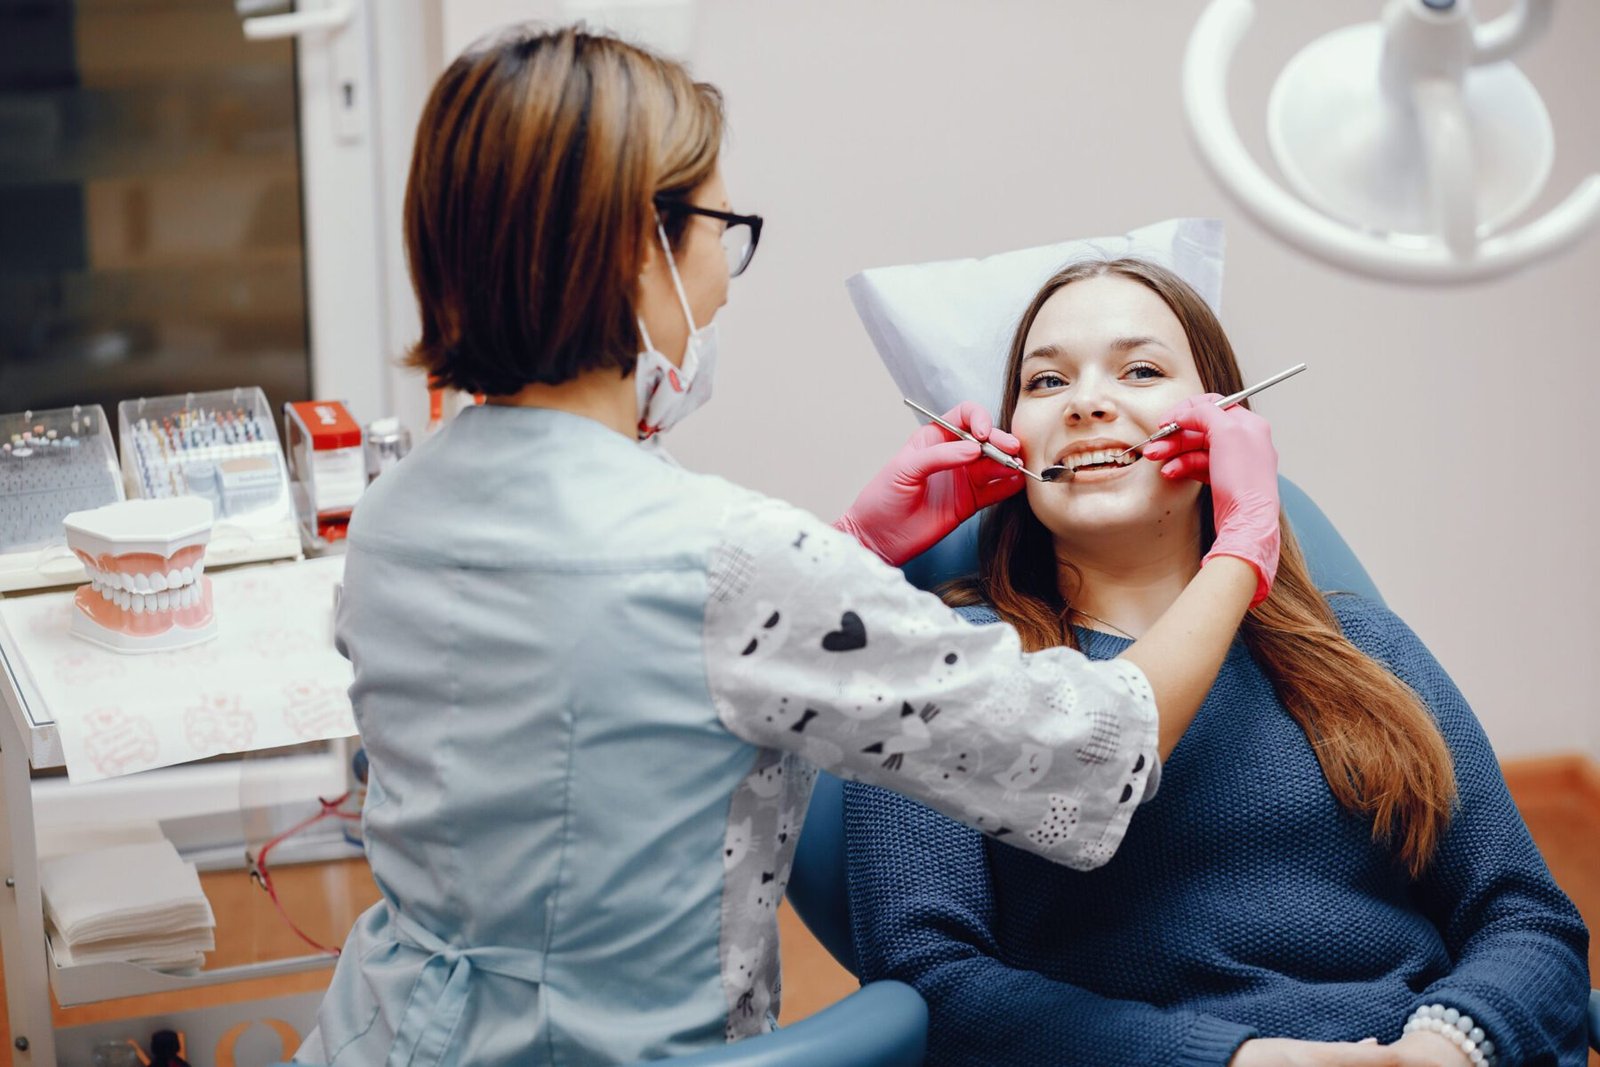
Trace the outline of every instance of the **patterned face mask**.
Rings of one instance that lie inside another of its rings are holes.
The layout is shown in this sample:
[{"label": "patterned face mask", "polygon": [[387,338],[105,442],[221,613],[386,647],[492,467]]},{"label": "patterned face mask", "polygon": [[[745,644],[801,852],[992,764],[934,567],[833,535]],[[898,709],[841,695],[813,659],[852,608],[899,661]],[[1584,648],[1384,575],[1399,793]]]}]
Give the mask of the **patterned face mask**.
[{"label": "patterned face mask", "polygon": [[697,328],[663,227],[658,216],[657,229],[676,292],[689,327],[689,335],[681,367],[674,364],[654,346],[642,318],[637,321],[646,348],[638,354],[635,376],[639,416],[638,437],[642,442],[675,426],[710,399],[717,351],[717,329],[714,321]]}]

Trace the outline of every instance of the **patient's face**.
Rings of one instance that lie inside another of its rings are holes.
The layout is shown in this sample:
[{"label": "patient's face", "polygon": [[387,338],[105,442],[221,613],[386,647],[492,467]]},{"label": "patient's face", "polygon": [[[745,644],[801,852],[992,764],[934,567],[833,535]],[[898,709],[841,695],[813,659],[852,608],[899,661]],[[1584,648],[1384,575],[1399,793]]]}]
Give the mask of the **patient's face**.
[{"label": "patient's face", "polygon": [[[1022,441],[1025,462],[1035,471],[1062,462],[1075,466],[1085,459],[1109,460],[1111,455],[1139,442],[1160,427],[1160,417],[1182,399],[1205,391],[1180,320],[1160,297],[1137,281],[1112,274],[1073,282],[1052,294],[1028,330],[1020,372],[1020,395],[1010,428]],[[1156,463],[1140,459],[1123,465],[1096,465],[1077,470],[1072,479],[1051,484],[1027,483],[1030,508],[1059,541],[1088,545],[1094,538],[1112,535],[1144,535],[1188,528],[1201,488],[1194,480],[1165,480]]]}]

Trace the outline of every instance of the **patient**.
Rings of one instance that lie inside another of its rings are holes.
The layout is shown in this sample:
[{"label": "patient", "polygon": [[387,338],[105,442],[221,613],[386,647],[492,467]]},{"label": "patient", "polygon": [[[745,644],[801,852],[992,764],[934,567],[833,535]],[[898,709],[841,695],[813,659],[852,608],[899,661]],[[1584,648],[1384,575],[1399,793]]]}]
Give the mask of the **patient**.
[{"label": "patient", "polygon": [[[1251,611],[1206,703],[1162,769],[1158,794],[1140,809],[1115,857],[1096,871],[1069,872],[1007,845],[1004,826],[987,837],[890,793],[853,783],[845,788],[852,916],[862,979],[898,978],[917,987],[931,1007],[929,1064],[1044,1065],[1583,1064],[1588,931],[1550,875],[1512,802],[1488,742],[1461,694],[1415,635],[1389,611],[1359,596],[1319,594],[1286,524],[1280,569],[1269,597]],[[1158,428],[1162,414],[1195,394],[1237,392],[1242,379],[1228,340],[1205,302],[1171,272],[1137,260],[1076,264],[1053,277],[1025,310],[1010,351],[1000,421],[1021,439],[1031,470],[1061,462],[1078,469],[1069,484],[1033,484],[985,517],[979,576],[945,593],[973,623],[1009,623],[1029,649],[1066,644],[1096,659],[1114,657],[1152,623],[1195,573],[1212,537],[1208,489],[1181,474],[1204,453],[1158,462],[1110,458]],[[1036,767],[976,749],[966,754],[968,773],[1024,784]],[[1445,1018],[1408,1027],[1418,1008]],[[1066,713],[1100,718],[1095,707],[1076,706]],[[1076,758],[1101,758],[1090,744]]]}]

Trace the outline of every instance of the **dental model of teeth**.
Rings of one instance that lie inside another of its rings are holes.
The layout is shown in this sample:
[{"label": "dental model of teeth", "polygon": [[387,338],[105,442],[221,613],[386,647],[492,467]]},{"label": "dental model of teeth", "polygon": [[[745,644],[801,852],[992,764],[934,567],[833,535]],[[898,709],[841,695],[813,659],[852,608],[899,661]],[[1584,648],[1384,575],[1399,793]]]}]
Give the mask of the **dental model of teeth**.
[{"label": "dental model of teeth", "polygon": [[77,589],[71,627],[73,635],[118,652],[132,653],[175,649],[203,642],[216,636],[210,580],[204,576],[204,555],[214,522],[211,502],[192,496],[158,500],[134,499],[68,515],[64,521],[68,546],[86,567],[92,582]]}]

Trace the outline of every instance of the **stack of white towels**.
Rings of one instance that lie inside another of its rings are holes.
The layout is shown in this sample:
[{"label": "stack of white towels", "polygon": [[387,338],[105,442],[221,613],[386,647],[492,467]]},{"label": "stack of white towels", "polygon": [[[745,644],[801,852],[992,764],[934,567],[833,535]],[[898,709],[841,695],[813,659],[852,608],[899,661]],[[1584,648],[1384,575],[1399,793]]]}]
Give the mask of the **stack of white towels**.
[{"label": "stack of white towels", "polygon": [[107,962],[125,962],[167,971],[202,967],[205,952],[215,949],[215,919],[193,864],[183,861],[170,841],[156,834],[156,838],[41,857],[40,874],[45,915],[56,962],[60,967]]}]

